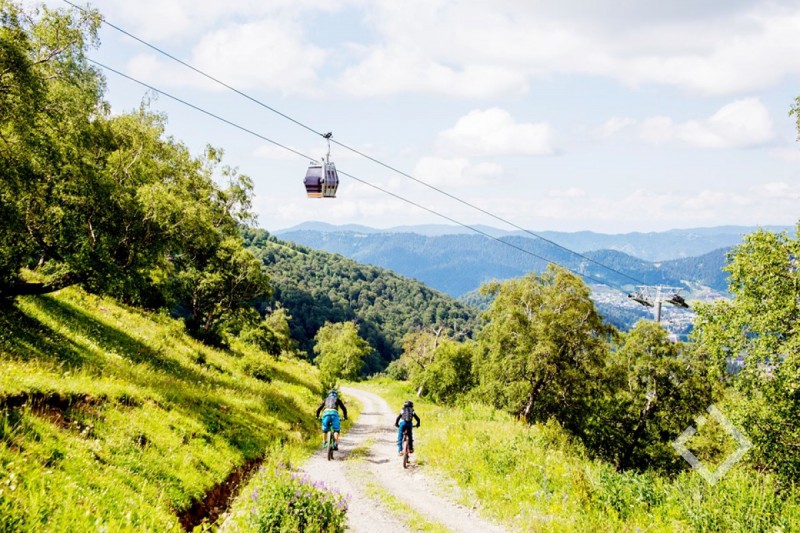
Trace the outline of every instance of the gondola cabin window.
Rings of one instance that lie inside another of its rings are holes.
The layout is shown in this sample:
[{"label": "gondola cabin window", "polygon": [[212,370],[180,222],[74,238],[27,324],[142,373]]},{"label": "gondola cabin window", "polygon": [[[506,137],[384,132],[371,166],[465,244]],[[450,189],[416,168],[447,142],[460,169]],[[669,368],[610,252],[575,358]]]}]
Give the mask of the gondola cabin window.
[{"label": "gondola cabin window", "polygon": [[322,165],[316,164],[311,164],[308,168],[304,182],[308,198],[321,198],[323,195],[323,181],[324,183]]}]

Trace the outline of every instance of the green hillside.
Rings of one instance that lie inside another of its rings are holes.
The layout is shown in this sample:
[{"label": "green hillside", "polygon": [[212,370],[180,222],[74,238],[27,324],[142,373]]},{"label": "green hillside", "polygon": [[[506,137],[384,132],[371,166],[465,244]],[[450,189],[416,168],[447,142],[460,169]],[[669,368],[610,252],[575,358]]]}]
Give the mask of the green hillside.
[{"label": "green hillside", "polygon": [[470,337],[477,326],[477,311],[416,281],[378,267],[360,264],[345,257],[278,240],[262,230],[245,230],[245,241],[253,253],[262,260],[275,288],[273,301],[269,305],[279,303],[290,313],[292,336],[310,353],[312,338],[325,322],[357,321],[360,335],[378,351],[367,363],[366,373],[371,373],[382,369],[401,354],[403,335],[428,327],[444,327],[449,336],[459,339]]},{"label": "green hillside", "polygon": [[192,339],[184,331],[183,324],[162,314],[146,313],[76,289],[67,289],[55,295],[23,298],[0,314],[0,531],[157,531],[177,530],[218,514],[213,508],[226,500],[237,480],[265,460],[265,450],[287,447],[282,453],[302,453],[307,437],[317,427],[310,415],[319,393],[315,370],[304,362],[275,360],[243,344],[227,350],[213,349]]}]

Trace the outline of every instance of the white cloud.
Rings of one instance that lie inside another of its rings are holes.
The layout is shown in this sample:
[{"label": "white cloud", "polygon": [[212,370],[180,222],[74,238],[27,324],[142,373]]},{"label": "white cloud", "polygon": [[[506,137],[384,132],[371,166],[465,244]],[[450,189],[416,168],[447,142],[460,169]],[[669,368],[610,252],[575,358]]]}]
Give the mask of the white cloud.
[{"label": "white cloud", "polygon": [[413,175],[417,178],[431,185],[455,188],[473,187],[488,184],[503,175],[503,167],[495,163],[485,162],[474,165],[466,158],[458,158],[448,159],[433,157],[426,157],[419,160],[415,167]]},{"label": "white cloud", "polygon": [[571,187],[566,189],[560,190],[556,189],[548,192],[546,196],[553,198],[583,198],[587,197],[587,193],[584,189],[577,187]]},{"label": "white cloud", "polygon": [[598,132],[598,135],[602,138],[608,138],[616,135],[622,131],[627,129],[632,125],[636,123],[634,119],[626,117],[610,117],[603,125]]},{"label": "white cloud", "polygon": [[[769,87],[800,71],[800,6],[795,2],[736,0],[729,2],[607,2],[598,7],[581,2],[557,2],[510,0],[375,0],[333,0],[323,3],[313,0],[169,0],[106,0],[101,7],[110,19],[148,40],[194,43],[196,58],[205,60],[204,66],[241,84],[292,91],[311,89],[304,84],[315,80],[321,56],[332,58],[324,83],[353,96],[383,96],[407,92],[434,93],[466,98],[488,98],[526,93],[534,81],[561,74],[600,76],[633,86],[656,84],[672,86],[706,94],[742,94]],[[348,15],[336,18],[333,29],[325,27],[327,14]],[[273,78],[273,72],[289,78]],[[297,69],[289,69],[282,59]]]},{"label": "white cloud", "polygon": [[[689,227],[693,225],[715,225],[731,223],[745,225],[790,223],[798,218],[797,207],[800,197],[800,185],[794,185],[783,182],[769,182],[738,191],[705,189],[690,193],[660,192],[638,189],[618,198],[589,194],[566,195],[556,190],[534,199],[527,206],[526,211],[533,217],[539,217],[553,222],[570,221],[581,227],[597,227],[597,223],[613,223],[629,229],[632,225],[643,227]],[[511,204],[509,210],[520,212],[522,199],[506,199],[504,203]]]},{"label": "white cloud", "polygon": [[461,65],[455,68],[397,47],[388,48],[380,47],[371,51],[366,59],[354,66],[347,68],[335,85],[341,91],[354,96],[380,96],[405,92],[433,92],[467,98],[486,98],[503,94],[523,94],[527,89],[527,77],[522,73],[514,72],[504,68],[486,64]]},{"label": "white cloud", "polygon": [[707,119],[693,120],[677,123],[665,116],[656,116],[645,119],[638,123],[634,119],[613,117],[600,128],[601,137],[610,137],[634,126],[638,126],[638,133],[641,139],[652,144],[678,143],[701,148],[744,148],[763,145],[772,141],[775,137],[773,122],[766,107],[757,98],[748,98],[733,102],[724,106]]},{"label": "white cloud", "polygon": [[[457,96],[496,96],[526,89],[530,80],[558,74],[586,74],[612,78],[628,85],[663,84],[708,94],[738,94],[768,87],[800,70],[800,6],[787,1],[784,7],[775,2],[741,1],[734,5],[699,6],[696,2],[662,5],[652,2],[604,4],[602,9],[587,8],[584,1],[580,9],[540,2],[472,0],[420,0],[400,3],[384,0],[366,4],[368,24],[380,37],[368,46],[361,63],[346,70],[340,84],[353,94],[381,94],[425,90]],[[482,72],[491,67],[494,73],[490,80],[466,75],[470,72]],[[477,85],[467,86],[460,82],[469,80]]]},{"label": "white cloud", "polygon": [[[306,42],[301,28],[291,20],[268,19],[258,22],[228,26],[205,35],[193,49],[191,58],[187,62],[196,68],[240,90],[257,89],[262,90],[267,89],[306,94],[316,94],[320,92],[320,82],[317,73],[327,57],[325,51]],[[169,60],[149,52],[135,56],[129,61],[127,69],[131,76],[161,86],[186,86],[219,91],[223,90],[222,86]]]},{"label": "white cloud", "polygon": [[198,36],[213,26],[244,20],[252,21],[273,17],[298,17],[309,10],[326,13],[340,9],[343,2],[332,0],[322,3],[315,0],[271,0],[267,2],[259,0],[138,0],[134,2],[127,0],[104,0],[99,7],[110,22],[117,24],[145,39],[185,41],[187,37]]},{"label": "white cloud", "polygon": [[454,127],[439,134],[436,141],[437,152],[441,154],[472,156],[512,155],[550,155],[554,153],[552,128],[546,123],[517,123],[507,111],[497,108],[491,108],[486,110],[474,110],[459,119]]},{"label": "white cloud", "polygon": [[770,155],[775,158],[781,160],[791,162],[800,162],[800,148],[796,147],[791,148],[777,148],[770,151]]},{"label": "white cloud", "polygon": [[275,89],[305,93],[318,93],[317,71],[323,64],[327,55],[324,50],[308,43],[301,26],[290,20],[266,19],[256,22],[229,26],[206,35],[202,39],[193,50],[193,64],[201,70],[208,72],[237,88]]}]

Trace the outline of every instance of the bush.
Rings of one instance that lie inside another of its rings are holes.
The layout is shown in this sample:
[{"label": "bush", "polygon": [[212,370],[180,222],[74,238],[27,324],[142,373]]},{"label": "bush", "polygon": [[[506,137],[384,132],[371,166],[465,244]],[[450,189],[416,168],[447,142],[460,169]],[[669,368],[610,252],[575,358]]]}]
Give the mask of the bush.
[{"label": "bush", "polygon": [[259,483],[255,485],[250,495],[252,506],[249,515],[249,531],[266,532],[279,532],[332,533],[345,531],[347,506],[347,499],[338,493],[329,491],[322,482],[313,482],[285,469],[277,468],[274,476],[263,476]]},{"label": "bush", "polygon": [[262,353],[258,354],[249,354],[242,358],[241,363],[243,372],[257,379],[268,383],[272,381],[274,371],[267,356]]},{"label": "bush", "polygon": [[400,381],[404,381],[408,380],[409,374],[407,367],[399,360],[395,360],[390,363],[386,369],[385,373],[389,377],[396,380]]}]

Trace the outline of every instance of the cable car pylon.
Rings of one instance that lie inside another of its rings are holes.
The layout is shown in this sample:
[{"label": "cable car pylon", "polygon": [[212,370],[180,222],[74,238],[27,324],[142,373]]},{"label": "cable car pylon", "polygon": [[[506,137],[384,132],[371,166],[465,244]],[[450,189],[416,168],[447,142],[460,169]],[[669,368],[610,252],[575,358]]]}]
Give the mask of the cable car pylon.
[{"label": "cable car pylon", "polygon": [[683,297],[679,294],[683,289],[679,287],[655,286],[648,286],[642,285],[637,287],[637,292],[627,294],[629,298],[647,307],[653,308],[654,317],[656,322],[660,324],[661,320],[662,303],[666,302],[679,307],[687,309],[690,307]]},{"label": "cable car pylon", "polygon": [[322,136],[327,140],[328,146],[327,155],[323,158],[321,163],[311,162],[308,167],[304,181],[304,184],[309,198],[335,198],[339,182],[338,174],[336,170],[335,165],[330,159],[330,140],[332,136],[332,132],[328,132]]}]

